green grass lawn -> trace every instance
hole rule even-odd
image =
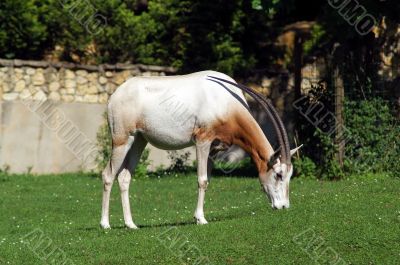
[[[111,230],[103,231],[99,227],[102,187],[100,179],[87,174],[69,174],[45,176],[19,175],[0,176],[0,264],[51,264],[52,260],[66,260],[66,264],[197,264],[243,264],[335,264],[400,264],[400,180],[379,177],[369,180],[348,180],[336,182],[323,182],[295,179],[291,182],[291,209],[279,211],[272,210],[263,193],[257,179],[228,177],[214,177],[211,181],[206,197],[205,211],[209,224],[204,226],[194,225],[192,217],[197,199],[197,183],[195,175],[134,180],[131,186],[131,203],[135,223],[140,226],[140,230],[128,230],[124,228],[118,185],[114,185],[111,203]]]

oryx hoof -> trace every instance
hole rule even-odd
[[[208,224],[207,220],[203,217],[198,218],[196,217],[195,217],[197,225],[203,225]]]
[[[138,229],[138,227],[132,222],[128,222],[124,224],[126,225],[125,226],[129,229]]]
[[[107,222],[101,222],[100,225],[102,229],[111,229],[111,227],[109,223]]]

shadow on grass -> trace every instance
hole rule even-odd
[[[169,227],[174,227],[193,226],[197,226],[196,222],[194,219],[189,221],[190,220],[175,222],[170,222],[154,224],[142,224],[136,226],[141,229],[145,229]],[[236,214],[232,214],[215,216],[210,218],[207,218],[209,223],[209,224],[218,223],[231,220],[239,219],[244,217],[248,217],[250,214],[247,212],[241,212],[243,213]],[[76,230],[85,231],[92,231],[99,230],[103,231],[99,224],[98,226],[86,227],[79,228]],[[122,225],[118,225],[116,226],[112,226],[112,230],[131,230]]]
[[[180,227],[178,226],[188,226],[190,225],[197,226],[196,222],[194,219],[190,221],[189,220],[177,222],[171,222],[155,224],[146,224],[138,225],[139,228],[149,229],[150,228],[175,227],[174,226]],[[239,214],[241,215],[232,215],[216,216],[211,218],[207,218],[209,223],[216,223],[230,220],[234,220],[245,216],[248,216],[244,214]],[[125,227],[120,227],[123,228]]]
[[[180,222],[173,222],[157,224],[150,224],[138,225],[139,228],[145,228],[143,229],[150,228],[157,228],[166,227],[177,226],[181,226],[196,225],[195,221],[182,221]]]
[[[196,225],[197,224],[193,221],[184,221],[180,222],[172,222],[168,223],[152,224],[148,224],[138,225],[138,228],[142,229],[159,228],[163,227],[180,226]],[[79,228],[76,230],[85,231],[95,231],[99,230],[101,231],[105,230],[101,228],[100,225],[96,225],[98,226],[86,227]],[[126,227],[127,226],[122,225],[119,225],[115,226],[111,226],[111,230],[131,230]]]
[[[156,228],[165,227],[182,226],[195,225],[197,226],[196,222],[194,219],[191,221],[187,221],[189,220],[178,222],[171,222],[156,224],[152,224],[138,225],[139,228]],[[214,223],[237,219],[245,216],[247,215],[241,214],[239,215],[230,215],[218,216],[210,218],[207,218],[209,223]]]

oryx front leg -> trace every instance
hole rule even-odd
[[[129,189],[131,178],[131,174],[128,169],[124,168],[118,176],[118,181],[120,189],[121,195],[122,206],[123,210],[124,220],[126,227],[132,229],[137,229],[137,226],[133,223],[130,206],[129,197]]]
[[[208,175],[207,177],[208,169],[208,159],[210,148],[211,143],[206,143],[198,144],[196,147],[197,160],[198,164],[197,172],[198,176],[198,201],[196,210],[194,216],[196,220],[197,224],[206,224],[208,223],[204,215],[204,206],[205,194],[208,184]]]

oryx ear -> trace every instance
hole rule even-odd
[[[292,155],[295,154],[303,145],[303,144],[295,148],[290,151],[290,156],[294,156]]]
[[[280,153],[281,147],[279,147],[270,158],[268,162],[269,167],[272,168],[273,165],[275,165],[280,156]]]

